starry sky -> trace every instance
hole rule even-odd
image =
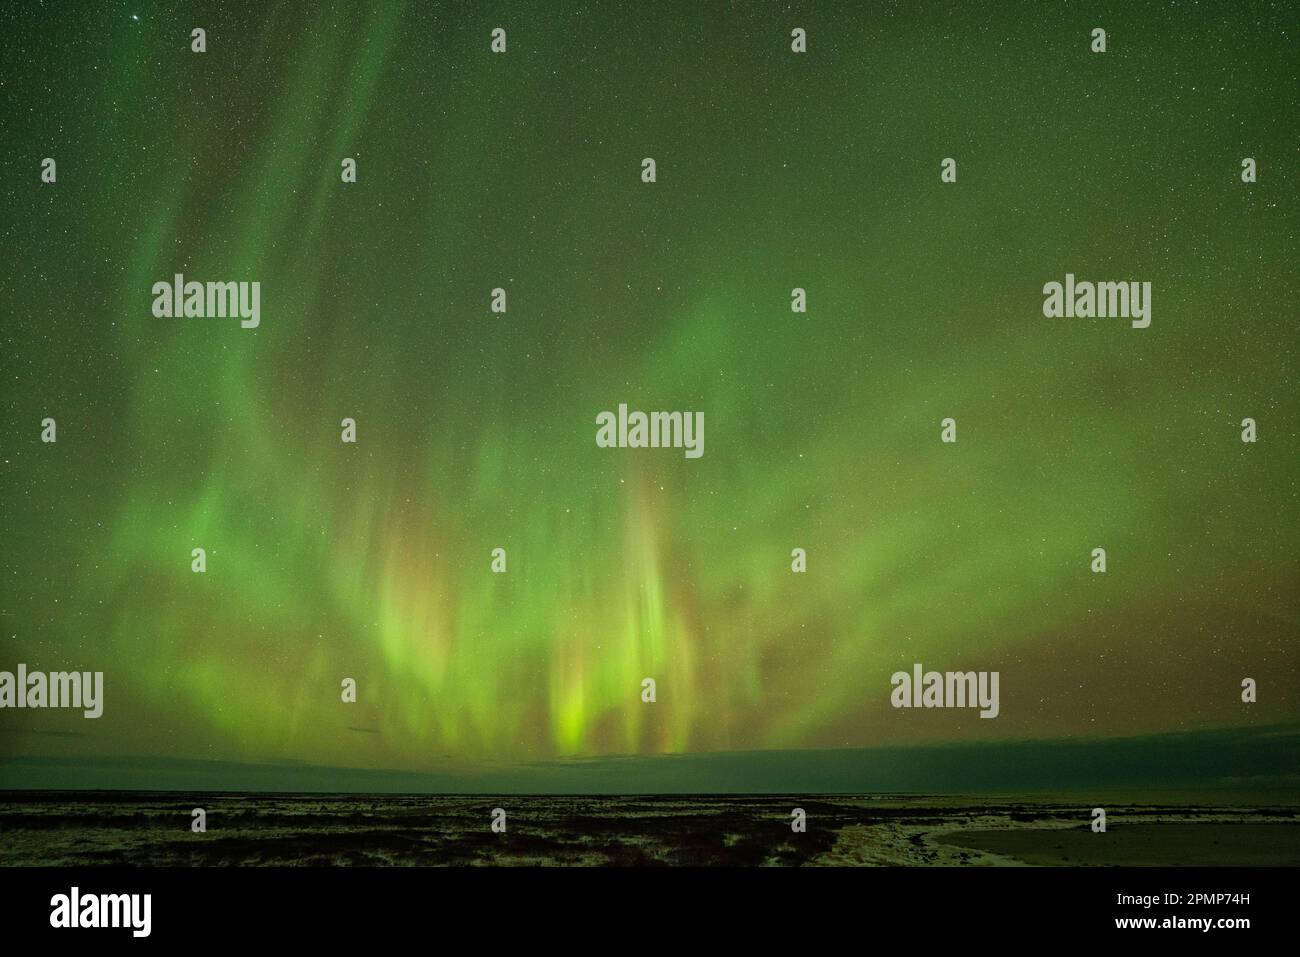
[[[0,669],[104,671],[105,714],[0,711],[0,760],[209,761],[472,773],[625,755],[642,758],[1036,742],[1265,729],[1300,721],[1300,482],[1297,478],[1297,76],[1294,4],[563,3],[10,4],[0,14],[3,167],[0,470]],[[1002,714],[890,708],[890,674],[912,667],[1000,672]],[[618,408],[703,411],[706,453],[596,447],[595,415]],[[1082,279],[1152,282],[1152,323],[1043,317],[1043,283]],[[151,286],[173,277],[261,283],[261,323],[153,316]],[[1241,678],[1259,681],[1258,703],[1241,703]],[[1108,30],[1107,53],[1089,51],[1094,26]],[[790,52],[792,28],[807,30],[807,54]],[[207,573],[190,572],[192,548],[207,549]],[[956,419],[958,442],[940,443],[942,418]],[[1093,548],[1107,549],[1107,573],[1089,571]],[[207,30],[207,53],[190,52],[192,28]],[[42,158],[57,160],[57,183],[40,182]],[[357,160],[357,183],[340,182],[342,158]],[[340,442],[342,418],[357,420],[357,443]],[[1257,159],[1258,182],[1241,182],[1242,158]],[[1244,417],[1258,421],[1258,443],[1240,441]],[[793,288],[807,289],[807,313],[790,311]],[[492,289],[507,290],[507,313],[489,310]],[[957,182],[940,182],[943,158],[957,159]],[[57,443],[40,442],[44,417],[57,420]],[[794,547],[807,549],[807,573],[791,573]],[[642,678],[657,680],[657,702],[641,702]],[[495,547],[507,549],[507,573],[490,571]],[[641,182],[642,158],[656,159],[657,182]],[[508,31],[504,55],[489,50],[496,26]],[[357,680],[357,703],[340,700],[344,677]]]

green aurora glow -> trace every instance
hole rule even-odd
[[[1297,478],[1295,18],[1284,4],[1236,4],[1195,12],[925,4],[769,4],[413,5],[126,6],[4,13],[4,171],[4,444],[0,488],[2,668],[104,670],[105,716],[5,712],[5,735],[9,755],[301,762],[410,771],[567,758],[1116,736],[1274,724],[1299,718],[1300,488]],[[912,666],[1001,671],[1002,716],[889,708],[889,675]],[[705,412],[706,454],[596,448],[594,415],[618,405]],[[1064,277],[1153,281],[1153,324],[1043,318],[1041,285]],[[262,282],[261,323],[152,317],[150,287],[180,271],[189,279]],[[1107,27],[1111,52],[1089,54],[1088,31]],[[790,27],[808,29],[809,53],[789,53]],[[487,49],[495,25],[510,31],[506,56]],[[957,418],[959,443],[939,444],[942,417]],[[1256,706],[1239,701],[1243,676],[1261,682]],[[57,185],[38,182],[43,156],[59,161]],[[209,53],[189,53],[191,27],[207,29]],[[1258,158],[1259,183],[1240,182],[1241,157]],[[495,286],[509,290],[508,315],[488,312]],[[342,417],[358,420],[358,444],[339,443]],[[339,183],[342,157],[358,159],[358,183]],[[58,420],[58,444],[38,440],[43,416]],[[342,677],[358,679],[359,703],[340,702]],[[1260,422],[1256,446],[1239,441],[1244,416]],[[1109,551],[1106,576],[1088,570],[1094,546]],[[808,289],[808,314],[790,313],[793,287]],[[488,571],[495,546],[508,549],[508,574]],[[207,548],[207,575],[189,572],[193,547]],[[939,182],[944,156],[958,159],[958,183]],[[658,183],[639,182],[643,156],[657,159]],[[808,573],[790,573],[793,547],[808,549]],[[658,703],[640,702],[643,677],[657,678]]]

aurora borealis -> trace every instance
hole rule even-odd
[[[3,403],[0,429],[0,666],[104,671],[104,716],[0,712],[0,756],[276,762],[408,772],[513,767],[577,758],[1060,740],[1272,727],[1300,720],[1300,483],[1297,479],[1297,80],[1294,6],[1256,2],[1142,11],[1129,4],[925,3],[110,4],[3,9],[4,128]],[[1001,672],[1001,714],[891,709],[889,675],[913,666]],[[1067,275],[1152,282],[1152,322],[1043,317],[1042,286]],[[702,411],[707,451],[597,447],[596,415],[620,407]],[[261,283],[261,322],[153,316],[151,286],[178,273],[197,280]],[[791,28],[807,29],[808,53],[790,52]],[[1259,701],[1242,704],[1242,678],[1259,681]],[[207,30],[207,53],[190,52],[191,28]],[[1104,55],[1087,46],[1095,26],[1109,31]],[[1258,182],[1241,182],[1242,158],[1258,160]],[[57,160],[57,183],[40,182],[42,158]],[[956,419],[958,442],[940,443],[943,418]],[[342,419],[356,419],[357,443],[340,443]],[[508,30],[507,53],[488,48],[496,26]],[[793,288],[807,289],[807,313],[791,313]],[[1108,553],[1106,574],[1088,569],[1094,547]],[[957,159],[957,182],[940,182],[943,158]],[[57,443],[40,442],[44,417],[57,420]],[[1258,421],[1259,441],[1241,442],[1243,418]],[[357,182],[339,181],[345,157],[357,159]],[[657,702],[641,702],[642,678],[657,680]],[[207,572],[189,570],[194,547],[207,550]],[[508,292],[505,314],[489,310],[492,289]],[[345,677],[357,680],[357,703],[339,700]],[[807,550],[807,572],[791,573],[793,548]],[[656,159],[657,182],[641,182],[642,158]],[[489,568],[496,547],[509,554],[506,574]]]

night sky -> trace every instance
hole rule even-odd
[[[1274,727],[1300,721],[1300,547],[1296,8],[1294,4],[708,3],[22,4],[2,8],[0,669],[104,671],[104,717],[57,711],[0,711],[0,758],[285,763],[417,772],[526,767],[564,759],[1073,740]],[[930,669],[1001,672],[1001,713],[890,708],[890,675],[918,662]],[[619,407],[704,412],[705,450],[597,448],[596,414]],[[1043,284],[1077,279],[1152,282],[1152,323],[1043,316]],[[261,282],[260,319],[154,317],[153,283],[186,280]],[[1259,702],[1242,704],[1242,678],[1259,682]],[[1090,52],[1092,28],[1107,29],[1107,53]],[[192,28],[207,30],[207,53],[190,52]],[[956,419],[958,442],[940,443],[943,418]],[[807,53],[790,51],[792,28],[807,30]],[[341,702],[342,678],[357,680],[358,702]],[[356,419],[357,443],[339,441],[344,417]],[[190,571],[194,547],[207,549],[207,573]],[[807,573],[790,571],[794,547],[807,549]],[[492,28],[507,30],[507,52],[490,51]],[[357,183],[340,181],[343,158],[357,160]],[[1089,570],[1095,547],[1107,549],[1106,574]],[[957,160],[957,182],[940,182],[943,158]],[[57,443],[40,441],[44,417],[57,420]],[[642,678],[657,680],[657,702],[641,702]],[[43,158],[57,160],[57,183],[41,182]],[[1244,157],[1258,161],[1258,182],[1242,183]],[[807,313],[791,312],[793,288],[807,290]],[[492,289],[507,290],[506,314],[490,310]],[[1245,417],[1257,420],[1258,442],[1240,440]]]

